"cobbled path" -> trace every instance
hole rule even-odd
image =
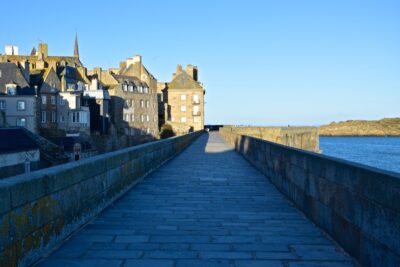
[[[178,267],[197,266],[205,267],[210,266],[278,266],[303,267],[327,266],[331,267],[354,266],[352,259],[323,234],[319,229],[306,218],[259,172],[238,154],[227,146],[216,132],[203,135],[182,153],[154,172],[103,212],[89,224],[68,240],[52,254],[37,264],[37,266],[136,266],[174,266]]]

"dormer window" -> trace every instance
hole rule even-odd
[[[17,87],[16,84],[10,83],[12,84],[6,84],[6,90],[8,95],[16,95],[17,91]]]

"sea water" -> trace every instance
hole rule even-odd
[[[320,137],[320,148],[323,154],[352,161],[379,168],[400,173],[400,137]]]

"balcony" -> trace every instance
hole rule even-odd
[[[198,100],[193,100],[192,103],[194,105],[199,105],[200,103],[200,101]]]

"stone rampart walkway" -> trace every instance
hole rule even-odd
[[[195,266],[284,266],[288,267],[311,266],[353,266],[351,259],[283,197],[267,179],[239,155],[228,147],[217,133],[213,132],[202,136],[180,155],[153,173],[102,213],[91,223],[67,241],[57,250],[43,261],[39,262],[38,266],[170,266],[180,267]]]

